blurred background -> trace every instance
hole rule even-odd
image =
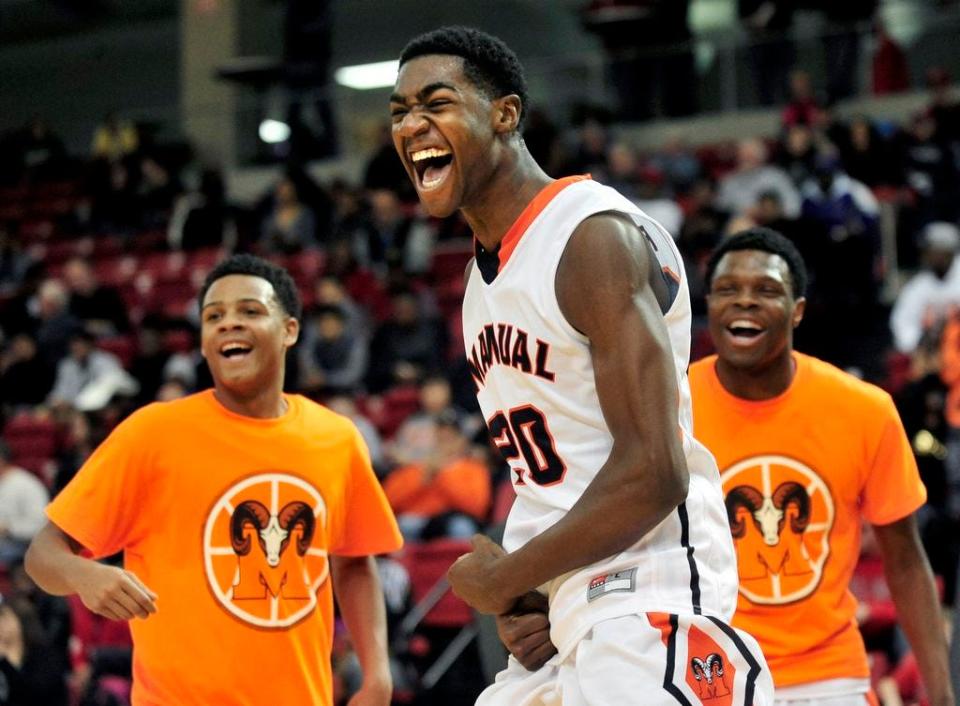
[[[960,523],[960,242],[960,51],[960,2],[953,0],[495,0],[428,3],[401,0],[0,0],[0,546],[0,624],[18,635],[37,704],[126,704],[129,687],[129,634],[87,613],[79,601],[43,597],[21,570],[22,551],[43,520],[42,509],[116,423],[141,404],[188,394],[211,384],[199,353],[196,293],[207,271],[228,252],[255,252],[289,268],[306,304],[301,341],[288,360],[287,387],[322,401],[358,422],[410,544],[403,554],[380,559],[390,615],[399,704],[469,704],[503,659],[494,634],[445,591],[442,574],[472,531],[500,527],[513,497],[506,468],[490,448],[465,364],[460,318],[464,266],[472,255],[471,233],[459,217],[437,220],[423,213],[390,142],[387,102],[401,48],[416,34],[451,22],[476,26],[504,38],[525,65],[531,95],[525,138],[531,151],[552,177],[587,172],[620,190],[674,234],[686,261],[695,311],[693,359],[712,352],[705,325],[703,269],[710,250],[726,235],[753,224],[773,226],[799,245],[811,271],[809,302],[796,346],[886,388],[898,403],[931,497],[921,514],[923,537],[947,606],[953,604]],[[916,674],[868,541],[855,587],[867,607],[862,625],[885,704],[920,703]],[[359,683],[349,640],[340,630],[335,659],[341,700]]]

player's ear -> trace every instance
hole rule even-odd
[[[284,325],[285,327],[284,343],[285,347],[289,348],[295,345],[299,337],[300,325],[298,320],[292,316],[287,318]]]
[[[806,301],[805,297],[799,297],[794,304],[794,309],[792,317],[792,325],[795,329],[801,322],[805,311]]]
[[[516,94],[510,94],[497,99],[494,104],[494,129],[497,134],[508,134],[518,130],[522,108],[521,100]]]

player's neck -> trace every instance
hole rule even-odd
[[[789,347],[784,353],[768,365],[758,369],[749,369],[732,366],[719,357],[716,363],[716,370],[719,381],[725,390],[735,397],[750,401],[763,401],[776,398],[788,390],[796,374],[796,362]]]
[[[518,155],[516,161],[504,167],[495,174],[483,192],[479,194],[472,204],[463,206],[462,212],[474,235],[488,251],[494,250],[526,207],[545,186],[553,181],[540,167],[524,148]]]
[[[214,396],[221,405],[229,411],[239,415],[259,419],[272,419],[280,417],[286,412],[288,404],[282,393],[282,384],[274,388],[250,395],[244,395],[215,384],[214,391]]]

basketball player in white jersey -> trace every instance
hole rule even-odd
[[[682,262],[668,233],[619,194],[583,176],[553,181],[528,154],[519,131],[526,99],[523,72],[514,54],[499,40],[472,29],[451,26],[420,36],[406,45],[391,102],[394,144],[427,211],[442,218],[460,209],[475,234],[476,259],[468,268],[463,320],[467,358],[492,438],[509,464],[517,497],[507,521],[503,549],[483,536],[448,572],[454,591],[479,611],[504,617],[540,593],[549,599],[550,635],[559,652],[534,672],[513,660],[479,699],[480,706],[609,706],[615,704],[770,704],[773,685],[756,641],[728,626],[737,598],[736,564],[715,462],[690,434],[691,416],[686,373],[690,331],[689,297]]]

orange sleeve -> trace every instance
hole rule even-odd
[[[402,540],[396,521],[385,494],[372,468],[368,450],[359,432],[354,427],[351,441],[352,447],[343,526],[337,542],[331,546],[331,553],[350,556],[374,555],[394,551],[402,547]]]
[[[892,523],[907,516],[924,504],[927,496],[926,489],[920,478],[917,464],[903,426],[892,400],[888,395],[884,394],[882,402],[878,407],[877,415],[865,414],[867,418],[879,417],[879,435],[871,465],[867,469],[866,481],[861,494],[861,508],[863,516],[871,523],[880,525]]]
[[[452,508],[481,520],[485,517],[489,508],[491,496],[491,483],[489,474],[485,465],[476,461],[467,459],[455,462],[446,468],[439,474],[436,483],[441,490],[448,499]]]
[[[93,453],[70,482],[48,505],[46,513],[49,520],[91,552],[94,557],[109,556],[131,545],[147,532],[149,521],[148,503],[152,461],[150,447],[160,435],[157,430],[151,430],[149,408],[143,408],[121,423]]]
[[[960,381],[960,321],[955,316],[948,320],[942,335],[941,350],[941,377],[945,384],[952,386]]]

